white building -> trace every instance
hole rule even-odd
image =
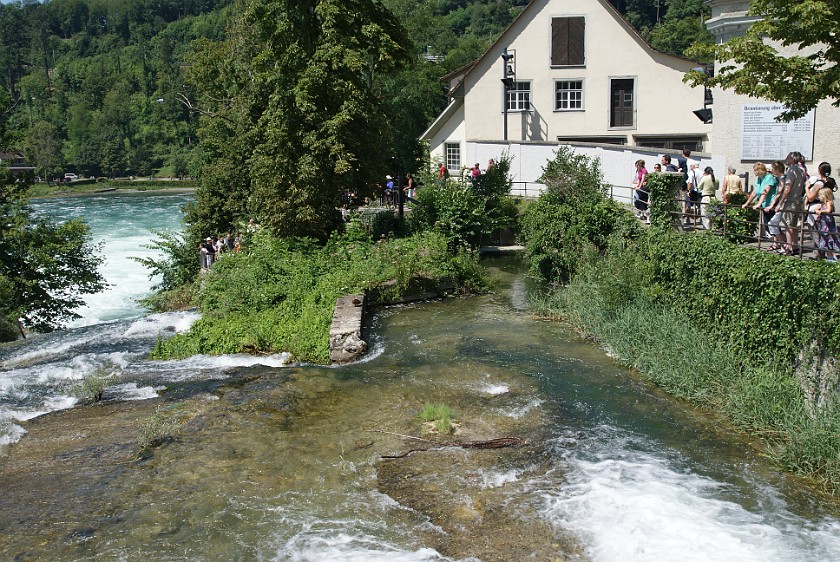
[[[751,173],[753,164],[758,161],[767,163],[776,160],[783,160],[790,151],[802,152],[809,163],[809,171],[816,171],[816,165],[823,161],[829,161],[835,169],[840,168],[840,110],[824,100],[806,117],[790,123],[778,123],[774,118],[784,109],[781,104],[736,94],[730,90],[714,88],[713,126],[709,137],[714,153],[722,156],[727,165],[732,165],[740,172],[747,171]],[[711,31],[717,44],[721,44],[735,37],[743,35],[758,18],[747,16],[749,2],[745,0],[707,0],[713,15],[706,23],[707,28]],[[790,47],[786,48],[776,45],[777,50],[784,55],[797,54],[797,49]],[[722,63],[716,62],[716,70]]]
[[[429,143],[432,160],[445,162],[452,173],[477,162],[483,167],[490,157],[497,157],[506,150],[513,152],[512,172],[516,181],[533,182],[558,144],[578,145],[601,156],[606,180],[616,185],[630,185],[635,157],[646,154],[649,170],[662,153],[676,154],[685,147],[698,153],[708,149],[711,125],[703,123],[693,112],[703,106],[703,88],[693,88],[683,82],[684,74],[697,64],[653,50],[606,0],[533,0],[478,61],[450,75],[450,104],[420,138]],[[510,89],[506,91],[504,77],[510,77]],[[637,152],[633,147],[649,147]],[[513,55],[505,62],[503,55]]]

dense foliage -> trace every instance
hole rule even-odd
[[[0,266],[0,321],[3,340],[14,339],[15,333],[9,326],[16,327],[19,319],[25,327],[45,332],[60,327],[68,320],[79,316],[73,310],[83,303],[83,295],[100,291],[106,286],[97,269],[102,260],[96,253],[97,247],[89,243],[87,226],[82,220],[73,220],[58,224],[45,217],[37,217],[27,208],[26,184],[13,182],[0,168]]]
[[[603,183],[599,163],[585,156],[576,154],[567,147],[559,147],[555,159],[547,164],[539,181],[547,186],[546,192],[536,201],[527,205],[522,221],[522,230],[526,243],[526,253],[532,273],[548,281],[564,283],[573,275],[581,255],[588,247],[593,246],[601,252],[605,249],[613,232],[617,231],[629,239],[636,238],[641,229],[632,216],[628,217],[621,205],[605,197],[607,187]]]
[[[191,61],[190,77],[199,93],[195,103],[205,112],[199,134],[206,148],[202,182],[186,220],[195,230],[225,231],[247,212],[263,226],[282,236],[311,236],[324,241],[341,221],[337,208],[345,189],[364,194],[387,169],[394,132],[387,128],[388,117],[392,112],[381,96],[383,78],[392,78],[409,59],[410,44],[397,18],[373,0],[320,0],[312,2],[265,0],[236,3],[236,19],[225,42],[204,42]]]
[[[474,182],[464,184],[452,179],[441,183],[429,177],[425,178],[425,187],[418,191],[417,202],[408,218],[409,227],[413,232],[436,231],[447,237],[451,247],[465,246],[475,248],[496,230],[502,228],[512,228],[516,225],[518,210],[513,200],[509,195],[512,180],[509,175],[510,156],[502,155],[494,166],[487,170]]]
[[[329,354],[329,329],[336,297],[365,290],[375,290],[386,300],[404,293],[412,279],[425,278],[433,282],[451,280],[459,287],[480,288],[483,280],[475,256],[461,252],[453,256],[448,250],[445,237],[432,233],[374,243],[357,228],[344,237],[334,237],[324,246],[305,239],[279,240],[262,233],[256,235],[247,250],[237,254],[225,254],[204,277],[197,298],[203,316],[188,333],[160,342],[154,352],[155,357],[182,357],[203,353],[221,354],[248,351],[273,352],[288,351],[301,361],[327,363]]]

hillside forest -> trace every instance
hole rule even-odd
[[[231,32],[236,0],[25,0],[0,5],[0,152],[22,152],[41,177],[55,177],[69,171],[84,176],[197,176],[207,159],[198,135],[200,111],[192,104],[196,98],[194,47],[197,41],[220,42]],[[383,79],[381,93],[392,101],[382,105],[384,127],[379,145],[391,152],[386,159],[407,170],[419,161],[421,150],[416,139],[444,106],[446,91],[439,78],[479,57],[526,5],[528,0],[381,0],[403,28],[413,53],[397,72]],[[678,55],[696,41],[711,41],[701,22],[707,9],[703,0],[611,0],[616,8],[656,49]]]

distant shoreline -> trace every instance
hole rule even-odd
[[[172,194],[191,193],[196,191],[196,187],[164,187],[162,188],[101,188],[93,190],[77,191],[62,191],[48,194],[36,195],[31,195],[29,199],[45,199],[63,197],[78,197],[96,195],[140,194],[138,193]]]

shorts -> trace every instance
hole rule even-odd
[[[786,200],[781,211],[782,216],[779,224],[783,228],[798,228],[802,221],[804,209],[804,205],[802,201],[794,200],[795,201]]]

